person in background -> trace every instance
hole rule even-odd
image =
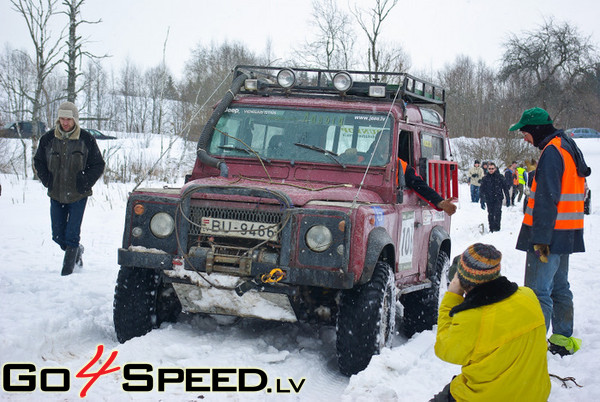
[[[504,172],[505,182],[505,187],[504,192],[506,199],[506,206],[515,206],[514,201],[516,194],[516,189],[518,182],[518,178],[516,170],[517,166],[517,162],[513,161],[510,166],[506,168]]]
[[[552,325],[552,334],[549,339],[549,352],[563,356],[575,353],[581,347],[581,340],[572,336],[574,312],[573,297],[568,279],[570,253],[585,252],[583,233],[584,225],[584,204],[585,178],[591,174],[591,170],[587,165],[581,151],[572,139],[553,126],[553,121],[546,110],[536,107],[524,111],[518,123],[511,126],[510,131],[520,130],[525,141],[542,150],[532,183],[529,197],[521,229],[517,241],[516,249],[526,251],[525,286],[532,288],[539,300],[544,314],[546,330]]]
[[[484,177],[488,175],[488,163],[487,161],[483,161],[482,164],[482,168],[484,172]],[[485,203],[482,195],[480,190],[480,204],[482,209],[485,209]]]
[[[525,164],[524,163],[519,166],[516,169],[518,180],[516,189],[518,193],[517,202],[521,202],[521,200],[524,194],[524,189],[527,184],[527,171],[525,167],[524,168]]]
[[[461,255],[456,257],[450,270],[455,272],[441,303],[439,310],[436,340],[434,348],[436,354],[441,360],[462,366],[460,374],[455,377],[430,401],[547,401],[551,387],[547,364],[547,348],[545,333],[544,317],[537,298],[531,289],[519,286],[500,274],[502,254],[494,246],[477,243],[468,247]]]
[[[69,275],[73,272],[75,264],[82,266],[83,246],[80,245],[80,234],[82,221],[88,197],[92,194],[92,187],[103,173],[105,165],[102,155],[94,138],[89,132],[80,128],[77,106],[70,102],[64,102],[59,106],[58,115],[55,126],[41,137],[37,151],[34,157],[34,167],[41,182],[48,189],[47,193],[50,198],[50,209],[52,228],[52,239],[65,251],[61,275]]]
[[[491,161],[488,166],[488,174],[482,179],[481,186],[481,195],[485,202],[487,207],[489,228],[490,232],[496,232],[500,230],[502,213],[503,190],[505,189],[505,184],[504,177],[499,173],[496,165]]]
[[[480,163],[479,159],[474,161],[474,166],[471,167],[468,172],[468,181],[470,185],[471,197],[471,202],[475,203],[479,202],[480,196],[480,189],[481,181],[484,175],[484,170],[480,167]]]

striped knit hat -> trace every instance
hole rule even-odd
[[[471,286],[476,286],[500,277],[500,263],[502,255],[494,246],[480,243],[476,243],[468,247],[466,251],[461,255],[460,264],[458,264],[457,271],[459,278]]]

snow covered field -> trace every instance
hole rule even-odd
[[[335,328],[250,320],[217,319],[208,317],[187,317],[123,344],[117,342],[112,322],[113,293],[118,270],[117,249],[121,244],[126,198],[133,185],[98,182],[88,203],[82,230],[82,243],[85,247],[84,266],[69,277],[60,277],[63,252],[51,241],[48,197],[40,182],[18,178],[14,175],[0,175],[2,190],[0,202],[0,361],[5,371],[9,363],[28,363],[36,372],[18,371],[36,380],[34,392],[5,393],[5,375],[0,400],[21,401],[76,401],[89,380],[75,375],[93,359],[99,344],[105,348],[100,360],[87,371],[95,372],[108,361],[112,351],[117,355],[108,368],[146,362],[153,366],[154,383],[152,392],[126,392],[121,388],[125,381],[122,370],[101,376],[87,391],[87,401],[162,401],[225,400],[238,401],[287,400],[310,401],[427,401],[459,372],[460,367],[440,361],[434,354],[435,331],[425,331],[408,340],[398,335],[392,348],[373,358],[366,370],[348,379],[338,373],[335,355]],[[572,255],[570,279],[575,299],[575,336],[583,339],[582,350],[563,359],[549,354],[549,372],[562,377],[574,377],[581,388],[570,382],[566,389],[553,377],[550,401],[600,401],[600,316],[597,309],[600,304],[600,248],[596,242],[600,234],[600,139],[577,139],[593,172],[588,182],[592,192],[592,214],[585,217],[585,237],[587,253]],[[502,271],[509,279],[523,285],[525,254],[514,249],[522,218],[521,206],[503,208],[501,232],[480,234],[481,222],[487,230],[487,213],[471,202],[467,185],[460,187],[459,209],[452,219],[452,257],[474,242],[493,243],[503,254]],[[254,368],[267,374],[269,393],[265,390],[245,393],[192,391],[186,393],[185,383],[166,383],[164,392],[158,392],[158,368],[239,368]],[[42,369],[65,368],[70,374],[70,390],[65,392],[41,392],[41,380],[47,378],[49,388],[60,383],[58,374]],[[257,375],[248,375],[248,385],[258,384]],[[12,382],[23,386],[27,381],[18,382],[14,373]],[[195,386],[212,384],[194,382]],[[101,147],[109,146],[100,140]]]

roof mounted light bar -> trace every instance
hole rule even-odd
[[[375,98],[391,100],[396,98],[407,103],[437,105],[445,109],[445,89],[439,86],[405,73],[391,72],[355,71],[348,70],[344,71],[308,68],[292,68],[262,66],[240,65],[233,70],[236,77],[244,72],[249,73],[252,77],[244,87],[244,91],[259,92],[274,95],[278,93],[288,96],[300,95],[307,96],[324,96],[341,95],[348,99]]]

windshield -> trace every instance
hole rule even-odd
[[[373,166],[381,166],[390,161],[390,129],[392,122],[385,114],[380,114],[357,112],[338,112],[248,107],[233,107],[227,109],[217,124],[208,151],[212,156],[235,156],[255,159],[301,161],[348,165],[367,165],[377,144],[378,147],[372,161]]]

